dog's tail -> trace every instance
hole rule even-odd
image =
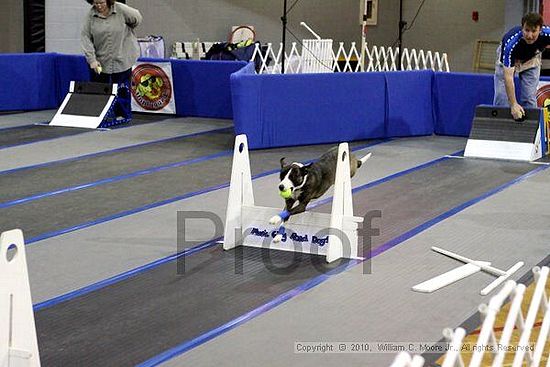
[[[362,164],[363,164],[371,157],[372,153],[368,153],[368,154],[361,158],[357,161],[357,166],[358,168],[362,166]]]

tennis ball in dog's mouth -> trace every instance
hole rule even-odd
[[[290,189],[283,190],[279,192],[281,197],[285,199],[286,199],[290,198],[292,194],[292,190],[289,188]]]

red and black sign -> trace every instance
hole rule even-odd
[[[149,111],[159,111],[168,105],[172,98],[172,87],[170,79],[163,69],[156,65],[147,63],[136,66],[132,74],[132,86],[131,91],[135,102],[142,108]]]

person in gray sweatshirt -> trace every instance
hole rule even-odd
[[[139,10],[113,0],[87,0],[92,6],[85,18],[81,33],[81,46],[90,68],[91,82],[114,83],[127,86],[125,90],[128,95],[124,96],[119,95],[119,104],[115,106],[115,115],[124,118],[131,116],[130,98],[129,91],[132,68],[140,54],[140,50],[135,32],[135,28],[142,22],[142,16]]]

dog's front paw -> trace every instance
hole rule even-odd
[[[278,225],[282,222],[282,218],[278,215],[274,215],[269,221],[270,224],[273,225]]]
[[[282,242],[281,241],[283,237],[283,235],[282,234],[278,234],[273,238],[273,242],[276,243]]]

